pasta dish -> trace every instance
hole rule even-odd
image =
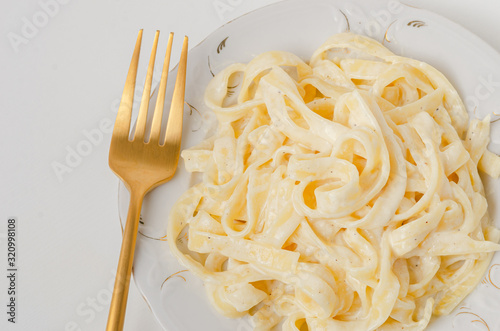
[[[216,75],[206,88],[205,103],[216,115],[218,125],[215,134],[181,153],[187,171],[200,174],[201,179],[178,199],[169,217],[167,237],[171,251],[181,263],[204,282],[208,298],[218,312],[230,318],[248,317],[255,330],[424,330],[433,315],[449,314],[481,279],[499,245],[500,231],[494,227],[488,214],[488,206],[478,169],[493,177],[500,175],[500,157],[488,151],[490,119],[471,120],[456,90],[441,73],[426,63],[396,55],[374,40],[350,32],[333,36],[315,51],[308,63],[288,52],[275,51],[260,54],[247,64],[232,64]]]

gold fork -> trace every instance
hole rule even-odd
[[[181,141],[188,42],[184,37],[183,46],[164,139],[161,139],[161,127],[170,56],[172,46],[173,32],[169,37],[156,104],[150,131],[149,140],[145,143],[146,126],[155,58],[159,35],[159,31],[156,32],[134,134],[133,138],[129,140],[129,134],[131,123],[133,100],[142,35],[142,30],[140,30],[135,47],[113,131],[109,154],[109,166],[113,171],[124,183],[130,193],[130,201],[117,270],[106,331],[114,331],[123,329],[128,294],[141,209],[144,196],[155,187],[171,179],[175,172],[178,163]]]

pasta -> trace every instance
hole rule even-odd
[[[424,330],[433,315],[449,314],[481,279],[494,252],[499,249],[500,231],[492,225],[478,168],[491,176],[499,177],[500,158],[486,149],[489,139],[489,118],[471,121],[457,92],[445,77],[430,65],[394,54],[374,40],[350,32],[333,36],[315,51],[308,64],[291,53],[275,51],[259,55],[247,64],[232,64],[215,76],[206,89],[205,101],[219,121],[216,133],[199,144],[181,152],[187,171],[201,173],[202,180],[182,195],[170,213],[167,234],[171,251],[184,266],[203,280],[210,301],[221,314],[231,318],[247,316],[256,330]]]

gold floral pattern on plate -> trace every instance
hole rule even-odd
[[[500,264],[493,264],[489,269],[487,273],[481,282],[481,283],[486,285],[490,285],[500,290],[500,284],[494,281],[494,279],[492,279],[493,273],[493,271],[500,267]]]
[[[470,321],[471,325],[473,323],[478,323],[482,325],[487,329],[484,330],[491,331],[490,327],[489,327],[487,322],[480,316],[476,313],[469,311],[471,309],[467,307],[461,307],[459,312],[454,316],[457,317],[461,315],[466,315],[471,319]],[[453,324],[452,323],[454,329],[454,322]]]
[[[166,282],[174,277],[178,277],[182,279],[186,282],[187,281],[186,278],[180,274],[189,271],[186,269],[183,270],[181,270],[167,277],[163,282],[160,287],[161,288],[163,288],[163,286]]]

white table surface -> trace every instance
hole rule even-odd
[[[107,165],[110,134],[105,125],[114,122],[116,105],[120,98],[137,32],[141,28],[145,29],[143,48],[148,54],[155,29],[161,30],[165,39],[169,30],[178,33],[172,57],[177,58],[182,34],[189,35],[191,48],[220,25],[247,12],[277,1],[273,0],[146,0],[142,1],[120,0],[85,1],[79,0],[41,0],[3,1],[0,6],[0,153],[0,308],[0,330],[103,330],[106,323],[110,297],[121,241],[121,232],[118,220],[117,197],[118,181]],[[466,27],[500,51],[500,2],[493,0],[401,0],[407,4],[432,10]],[[17,218],[17,312],[15,324],[7,322],[7,220],[13,216]],[[161,330],[132,281],[124,330]],[[71,159],[72,152],[84,141],[92,142],[86,156]],[[58,172],[54,170],[54,164],[71,164]]]

